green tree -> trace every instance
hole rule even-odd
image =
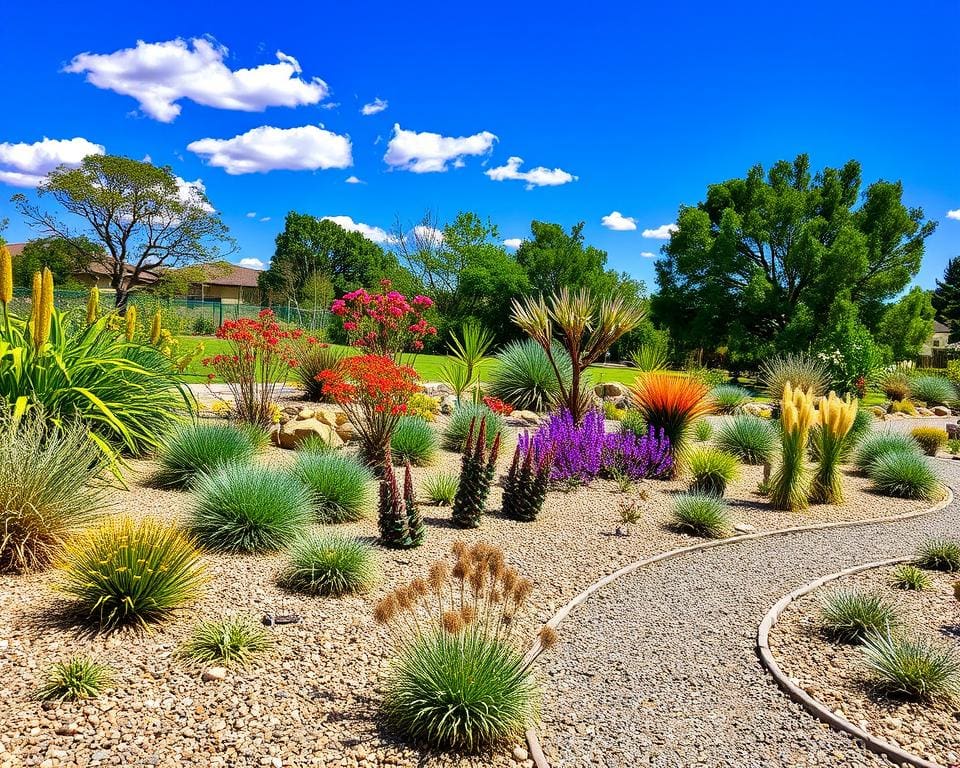
[[[23,287],[31,286],[34,273],[41,271],[45,267],[51,270],[57,286],[63,288],[78,287],[79,283],[75,278],[76,273],[87,268],[94,259],[98,249],[96,244],[85,238],[79,238],[74,242],[68,242],[58,237],[48,237],[28,241],[23,249],[13,260],[13,270],[14,284]]]
[[[51,172],[37,190],[38,200],[53,199],[65,212],[86,222],[86,232],[74,232],[55,215],[20,193],[12,198],[16,208],[27,220],[42,230],[44,236],[60,238],[73,247],[79,257],[86,256],[82,244],[90,240],[98,244],[94,257],[106,270],[115,293],[116,308],[124,314],[128,296],[143,274],[192,264],[216,261],[235,247],[226,227],[210,205],[201,187],[182,183],[170,168],[113,155],[89,155],[76,169],[62,166]]]
[[[848,294],[861,319],[872,329],[879,321],[886,301],[901,291],[918,271],[926,238],[935,230],[935,223],[924,220],[923,210],[903,205],[901,184],[879,181],[869,186],[861,197],[861,170],[857,161],[811,174],[808,156],[800,154],[793,162],[779,161],[766,173],[758,164],[744,177],[709,186],[704,203],[680,207],[676,229],[656,265],[659,291],[652,304],[655,320],[670,330],[672,339],[682,350],[728,348],[733,362],[755,363],[770,352],[806,349],[818,339],[820,324],[840,294]]]
[[[875,340],[889,351],[889,355],[894,361],[911,360],[920,354],[922,348],[930,339],[933,333],[935,312],[929,292],[916,286],[896,302],[888,305],[883,313],[875,335]]]
[[[827,363],[832,379],[831,387],[841,394],[850,393],[858,397],[864,397],[866,382],[885,360],[882,351],[877,347],[871,334],[860,320],[858,306],[852,301],[848,291],[841,291],[835,297],[828,310],[821,334],[815,348],[819,357]]]
[[[210,280],[230,274],[233,268],[230,263],[222,260],[203,264],[193,264],[174,269],[163,270],[155,282],[150,285],[149,292],[158,298],[165,300],[182,298],[188,294],[191,285],[203,283]]]
[[[944,273],[943,278],[936,281],[936,288],[933,293],[932,304],[936,312],[936,318],[951,328],[951,341],[955,341],[954,334],[960,333],[960,257],[953,257],[948,261]]]
[[[516,261],[525,269],[532,292],[547,295],[564,286],[574,290],[584,287],[599,296],[610,296],[615,292],[619,282],[619,277],[616,272],[606,269],[607,252],[584,244],[583,230],[584,222],[575,223],[568,234],[560,224],[535,221],[531,222],[531,238],[523,241],[516,252]]]

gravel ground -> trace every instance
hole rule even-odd
[[[959,501],[939,513],[912,521],[859,528],[808,532],[738,543],[656,564],[616,581],[591,598],[560,627],[563,643],[540,664],[547,679],[542,742],[553,766],[655,766],[666,768],[721,766],[882,766],[888,763],[820,723],[787,698],[765,674],[754,655],[756,629],[764,614],[782,595],[816,577],[856,564],[906,554],[931,534],[960,535]],[[960,484],[960,467],[940,461],[936,466],[950,486]]]
[[[835,589],[848,588],[881,594],[894,603],[907,635],[921,634],[945,644],[956,644],[958,609],[952,586],[957,579],[956,574],[928,572],[935,583],[932,588],[921,592],[896,589],[890,583],[891,567],[884,567],[843,578],[797,600],[781,616],[770,635],[771,649],[782,669],[810,694],[860,727],[931,761],[946,765],[960,762],[960,723],[956,703],[941,701],[926,705],[884,697],[869,687],[870,675],[858,645],[832,643],[820,630],[820,600]]]
[[[510,766],[527,763],[522,744],[508,745],[494,754],[471,757],[433,755],[403,746],[378,728],[379,681],[390,650],[370,618],[371,606],[387,590],[420,574],[456,540],[488,541],[503,547],[509,561],[534,580],[537,615],[531,618],[531,630],[594,580],[634,560],[695,541],[663,529],[669,502],[682,483],[649,482],[625,496],[612,483],[601,482],[571,493],[552,492],[539,521],[522,525],[490,513],[476,532],[450,529],[448,509],[425,508],[429,539],[421,549],[408,552],[379,551],[383,580],[369,595],[336,600],[290,595],[274,585],[282,556],[204,556],[212,578],[200,603],[149,634],[87,637],[62,628],[53,621],[63,610],[53,589],[55,574],[0,578],[0,696],[12,705],[0,709],[0,768],[109,765],[286,766]],[[247,669],[233,670],[224,681],[202,682],[201,672],[173,655],[200,617],[264,612],[301,614],[303,622],[276,629],[277,651]],[[729,491],[737,521],[762,529],[820,521],[902,513],[924,505],[877,497],[866,492],[863,478],[848,477],[849,503],[842,508],[818,507],[800,516],[770,511],[754,492],[761,469],[748,467]],[[29,698],[47,666],[77,652],[89,653],[117,670],[117,687],[91,703],[39,704]],[[132,461],[128,474],[129,490],[115,492],[113,510],[180,521],[189,510],[190,494],[153,489],[145,482],[155,465]],[[681,615],[655,595],[645,602],[620,646],[628,648],[636,637],[656,638],[663,627],[684,631]],[[570,642],[548,664],[551,670],[581,647],[589,658],[582,663],[599,681],[607,641],[594,639],[596,654],[576,637],[580,625],[570,624]],[[636,500],[644,514],[626,537],[616,535],[618,504],[627,497]],[[697,609],[696,626],[706,625],[709,645],[717,636],[709,617],[719,621],[726,606],[722,602]],[[698,590],[724,581],[737,594],[738,569],[725,567],[699,583]],[[436,471],[457,469],[458,456],[445,452],[436,466],[416,470],[416,483]],[[340,528],[373,541],[377,531],[374,518]],[[707,706],[717,698],[714,680],[701,701],[677,702],[677,706]],[[280,464],[291,461],[293,453],[272,449],[261,460]],[[548,731],[556,724],[555,689],[547,694]],[[604,715],[592,726],[589,706],[579,716],[584,728],[603,729]],[[581,686],[587,678],[578,673],[559,679],[562,686]],[[597,598],[596,607],[615,606],[610,589]],[[635,677],[638,701],[647,699],[643,675]],[[630,739],[635,746],[655,737],[655,730]],[[719,649],[700,644],[705,658],[718,658]],[[677,607],[690,596],[675,582]],[[647,728],[647,718],[642,714],[628,733]],[[494,510],[499,506],[499,489],[494,489],[488,507]],[[621,715],[618,727],[634,721],[634,711]],[[618,653],[609,670],[626,669]],[[597,743],[603,750],[617,742],[605,738]],[[673,667],[665,657],[661,676]]]

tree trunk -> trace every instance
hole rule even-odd
[[[129,294],[129,288],[123,284],[123,281],[115,279],[111,281],[111,286],[115,291],[115,307],[118,313],[121,317],[125,316],[127,310]]]

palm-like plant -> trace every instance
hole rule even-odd
[[[582,288],[574,294],[564,287],[548,299],[527,297],[521,301],[513,300],[512,320],[545,350],[557,378],[560,392],[560,405],[571,413],[575,424],[579,424],[590,405],[582,393],[583,374],[587,367],[602,357],[619,338],[637,326],[645,316],[644,307],[621,296],[594,298],[588,289]],[[555,335],[567,351],[572,362],[572,378],[565,384],[552,347]]]
[[[480,324],[469,320],[461,326],[460,337],[453,331],[448,342],[449,358],[441,367],[441,375],[445,383],[449,384],[458,400],[479,380],[479,366],[493,342],[493,334]]]

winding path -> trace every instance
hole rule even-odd
[[[890,766],[888,762],[817,721],[780,691],[759,665],[755,652],[756,629],[764,615],[781,596],[813,578],[859,563],[909,554],[931,535],[960,536],[960,492],[951,504],[938,512],[914,520],[849,528],[806,532],[727,545],[645,567],[604,587],[560,626],[562,644],[539,662],[546,686],[541,741],[552,768],[646,766],[661,768],[840,766],[846,768]],[[960,463],[934,462],[945,483],[960,489]]]

